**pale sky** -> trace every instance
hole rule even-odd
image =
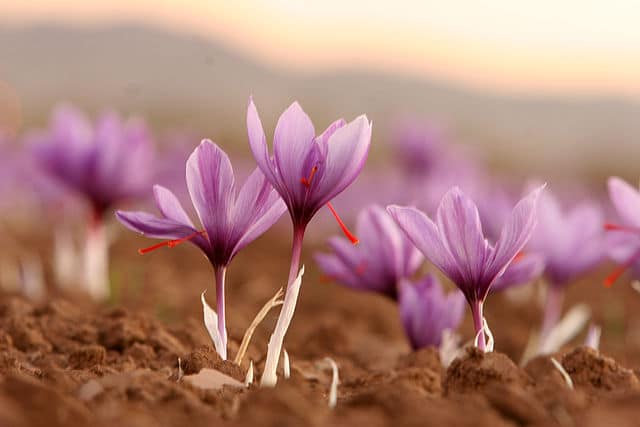
[[[533,2],[507,0],[461,1],[406,0],[402,1],[328,0],[317,1],[293,0],[181,0],[54,0],[22,1],[0,0],[0,23],[27,23],[50,20],[84,24],[126,21],[148,23],[175,30],[216,38],[272,65],[313,70],[355,66],[430,77],[492,90],[538,92],[609,93],[640,96],[640,0],[599,1],[589,0],[540,0]]]

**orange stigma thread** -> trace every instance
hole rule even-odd
[[[351,233],[346,226],[337,213],[333,207],[330,202],[327,202],[327,206],[330,210],[332,214],[333,214],[341,229],[344,234],[351,242],[351,243],[355,245],[359,243],[359,241],[356,236]]]
[[[138,249],[138,253],[141,255],[145,254],[160,248],[165,247],[172,248],[184,242],[188,241],[192,239],[198,235],[202,235],[206,234],[206,230],[197,231],[189,235],[179,239],[175,239],[166,241],[153,245],[149,247]]]
[[[605,278],[604,283],[605,287],[610,288],[620,277],[631,265],[634,262],[640,257],[640,250],[633,255],[625,262],[617,267],[610,275]]]
[[[515,256],[513,260],[514,263],[517,262],[521,261],[526,255],[524,251],[519,251]]]
[[[300,182],[308,188],[310,187],[312,181],[314,176],[318,169],[317,165],[316,167],[315,165],[311,170],[309,177],[307,178],[304,177],[300,179]]]
[[[359,241],[348,229],[337,213],[329,201],[327,205],[337,221],[342,231],[349,240],[355,245],[359,243]],[[312,182],[313,178],[319,168],[315,165],[311,170],[310,174],[308,178],[301,178],[300,182],[308,188],[309,188]]]

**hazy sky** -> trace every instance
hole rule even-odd
[[[0,0],[0,22],[26,23],[52,19],[76,23],[110,22],[123,20],[150,23],[176,30],[214,37],[272,64],[310,69],[361,66],[396,72],[424,75],[490,89],[525,91],[601,92],[640,96],[640,2],[636,0],[597,1],[591,0],[540,0],[533,2],[507,0],[461,1],[406,0],[402,1],[328,0],[317,1],[297,0],[180,0],[56,0],[20,1]]]

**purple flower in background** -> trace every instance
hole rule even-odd
[[[606,246],[609,257],[621,265],[605,280],[606,286],[610,286],[630,267],[635,277],[640,277],[640,191],[618,177],[611,177],[608,181],[609,196],[621,222],[620,224],[604,224],[607,231],[606,240]]]
[[[224,287],[226,268],[237,252],[261,235],[275,223],[286,210],[286,206],[258,168],[254,171],[237,193],[232,166],[226,153],[210,140],[204,140],[194,151],[188,159],[186,167],[186,180],[190,196],[203,228],[196,227],[171,191],[161,186],[154,186],[155,200],[161,215],[157,216],[144,212],[116,212],[118,218],[126,227],[150,237],[171,240],[143,249],[141,254],[165,246],[172,247],[184,241],[190,241],[202,250],[215,270],[218,325],[219,334],[223,342],[223,349],[216,349],[226,359],[226,334],[224,300]]]
[[[429,274],[415,284],[407,280],[401,280],[399,287],[399,307],[401,320],[406,334],[414,350],[430,346],[438,347],[441,342],[443,331],[447,329],[453,331],[459,326],[463,318],[464,312],[465,296],[460,292],[456,291],[445,294],[441,285],[433,274]]]
[[[67,187],[86,198],[90,203],[95,215],[100,216],[118,202],[139,196],[149,189],[153,173],[154,147],[147,128],[142,121],[134,120],[125,122],[115,113],[104,113],[93,126],[82,113],[69,106],[60,106],[55,109],[47,131],[28,136],[28,142],[32,143],[35,160],[48,174]]]
[[[603,216],[599,205],[588,200],[575,205],[570,209],[564,211],[552,193],[547,191],[540,197],[538,215],[538,222],[528,246],[530,250],[543,256],[545,263],[544,274],[549,283],[541,333],[543,339],[558,322],[561,312],[564,289],[572,280],[596,267],[603,260],[604,250]]]
[[[375,291],[395,299],[397,295],[397,287],[400,280],[412,276],[419,266],[422,258],[419,252],[411,242],[406,237],[386,211],[380,206],[372,205],[361,212],[358,216],[356,227],[356,231],[360,239],[360,244],[356,246],[352,245],[348,240],[341,237],[333,237],[329,239],[328,243],[332,250],[331,254],[318,253],[315,257],[316,262],[327,276],[352,289]]]
[[[350,123],[340,119],[331,124],[321,135],[317,136],[312,122],[296,101],[280,117],[276,126],[273,139],[273,157],[269,153],[265,134],[255,105],[250,98],[247,114],[247,124],[250,147],[257,164],[287,205],[293,226],[292,256],[287,285],[287,295],[293,285],[299,269],[303,238],[308,223],[319,209],[325,205],[331,210],[345,235],[354,243],[359,242],[348,230],[337,214],[330,201],[348,187],[360,173],[368,155],[371,136],[371,124],[363,114]],[[274,333],[271,337],[261,384],[274,386],[276,382],[276,368],[285,334],[295,308],[297,297],[286,297]]]
[[[150,186],[154,150],[150,136],[143,122],[136,120],[125,122],[115,113],[105,113],[93,124],[79,111],[69,106],[60,106],[54,111],[47,130],[27,136],[26,141],[31,147],[35,165],[56,182],[80,196],[91,205],[92,216],[87,233],[82,275],[82,282],[87,291],[96,299],[106,298],[109,294],[108,249],[109,243],[103,220],[104,213],[118,202],[137,197]]]
[[[471,308],[480,349],[485,350],[483,304],[491,286],[528,242],[536,222],[536,202],[543,187],[538,188],[520,201],[514,208],[495,245],[491,245],[484,236],[477,207],[459,188],[453,187],[443,198],[437,210],[435,222],[422,212],[412,207],[388,206],[388,210],[401,228],[424,255],[455,283],[465,296]]]
[[[438,166],[446,150],[445,139],[444,133],[442,129],[427,121],[410,118],[404,118],[397,123],[394,127],[391,139],[395,156],[403,171],[411,175],[424,175],[430,173],[432,169]]]

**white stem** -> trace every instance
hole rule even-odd
[[[254,377],[254,366],[252,361],[250,361],[250,364],[246,374],[244,383],[245,387],[247,387],[251,384],[253,383]]]
[[[182,358],[178,357],[178,366],[177,381],[179,382],[182,378],[184,374],[182,367],[181,359]]]
[[[596,325],[591,325],[588,330],[587,335],[585,339],[585,346],[589,347],[597,351],[599,350],[600,339],[601,335],[601,328]]]
[[[20,263],[21,267],[22,291],[25,296],[30,299],[36,301],[42,300],[45,296],[46,292],[43,275],[43,268],[40,259],[36,254],[27,258]]]
[[[218,353],[223,360],[227,360],[227,349],[224,343],[223,338],[220,334],[218,326],[218,317],[215,311],[207,304],[205,297],[206,290],[201,293],[201,301],[203,308],[203,317],[205,326],[212,340],[217,353]]]
[[[72,237],[68,229],[55,230],[54,237],[54,251],[53,255],[54,259],[53,266],[56,283],[63,289],[68,289],[77,284],[80,274],[77,262],[77,256]]]
[[[538,352],[538,354],[549,354],[557,351],[565,344],[575,337],[589,320],[590,314],[590,308],[584,304],[580,304],[571,308],[563,318],[550,330],[546,336],[542,336]]]
[[[474,346],[478,348],[478,344],[480,336],[483,332],[486,336],[487,340],[485,347],[484,352],[492,352],[494,348],[494,339],[491,330],[489,329],[488,322],[484,316],[482,319],[482,328],[477,333],[474,339]]]
[[[444,329],[442,332],[441,343],[439,349],[439,353],[441,362],[443,367],[447,368],[455,358],[459,355],[461,350],[460,343],[460,336],[454,332],[449,329]]]
[[[102,300],[109,297],[108,248],[109,244],[105,227],[101,221],[96,221],[88,230],[85,250],[84,277],[84,282],[88,293],[96,300]]]
[[[560,372],[567,385],[570,389],[574,389],[574,385],[572,380],[570,376],[566,371],[564,368],[555,358],[551,357],[550,359],[555,368]]]
[[[334,409],[337,403],[337,390],[339,382],[339,378],[338,367],[335,361],[331,358],[328,357],[324,359],[329,363],[332,370],[332,380],[329,393],[328,404],[329,408]]]
[[[283,348],[283,375],[285,379],[291,378],[290,377],[290,361],[288,353],[285,348],[284,350]]]
[[[282,349],[284,338],[291,322],[295,309],[299,292],[302,282],[302,277],[304,273],[304,266],[302,266],[295,281],[288,287],[277,323],[268,343],[267,356],[264,371],[261,380],[261,386],[267,386],[274,387],[277,382],[277,376],[276,372],[279,358]]]

